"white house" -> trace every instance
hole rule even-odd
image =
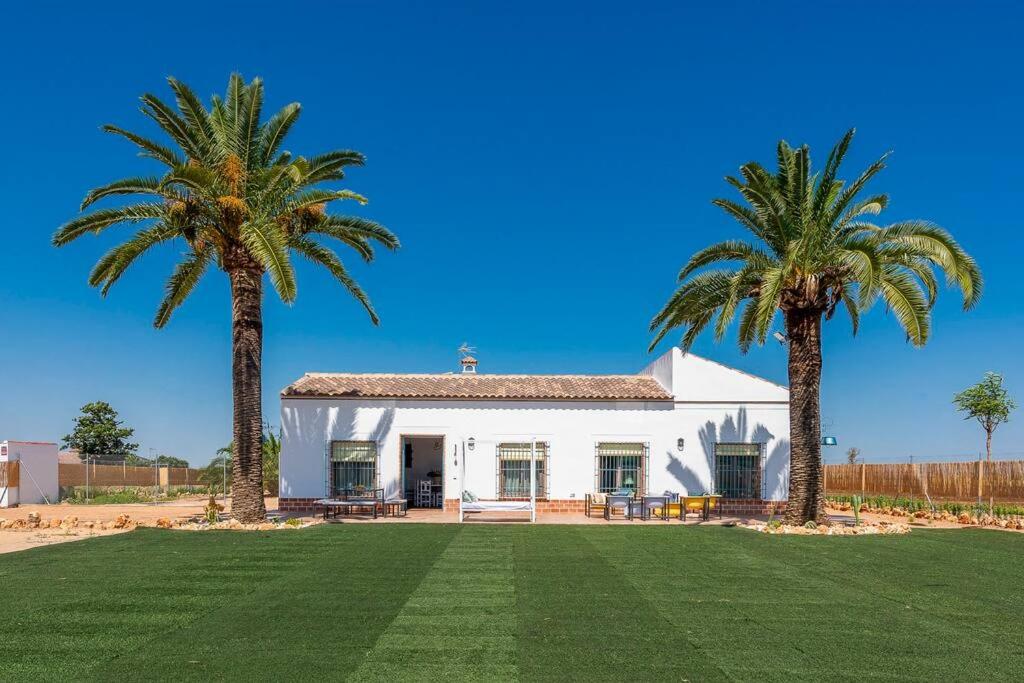
[[[58,448],[55,442],[0,441],[0,507],[14,507],[20,504],[51,503],[57,502],[59,495],[58,466]]]
[[[529,464],[531,444],[536,444],[538,511],[582,511],[586,494],[626,487],[647,494],[720,492],[725,512],[758,513],[787,496],[789,467],[788,390],[782,386],[674,348],[636,375],[505,375],[476,373],[476,361],[465,357],[461,374],[378,374],[308,373],[281,391],[282,449],[280,464],[280,509],[306,509],[331,491],[356,486],[383,488],[387,497],[408,495],[430,481],[447,509],[457,508],[462,487],[485,499],[520,499],[529,496]]]

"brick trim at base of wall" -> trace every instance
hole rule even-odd
[[[721,502],[722,514],[734,516],[757,515],[767,515],[772,514],[773,507],[776,515],[782,514],[786,508],[786,501],[772,501],[757,499],[723,499]]]
[[[313,503],[320,498],[279,498],[278,503],[278,510],[282,512],[303,511],[308,511],[313,509]]]
[[[776,515],[783,513],[786,507],[786,501],[768,501],[757,499],[728,499],[722,501],[721,505],[723,514],[736,516],[753,515],[767,515],[771,513],[773,506]],[[537,500],[537,512],[546,514],[569,513],[583,513],[585,509],[585,499],[565,499]],[[278,509],[283,512],[304,511],[312,510],[313,504],[318,498],[279,498]],[[457,513],[459,509],[459,499],[445,499],[443,508],[445,512]]]

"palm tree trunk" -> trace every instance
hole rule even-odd
[[[826,521],[821,455],[820,411],[821,343],[821,311],[794,308],[785,312],[789,351],[790,431],[791,459],[789,493],[785,521],[790,524],[803,524],[810,520],[821,522]]]
[[[241,522],[263,522],[267,517],[263,498],[261,380],[262,338],[262,272],[255,268],[237,267],[229,270],[232,298],[232,367],[233,415],[232,516]]]

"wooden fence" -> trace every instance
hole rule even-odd
[[[884,495],[894,497],[911,497],[964,502],[975,500],[979,498],[1001,502],[1024,502],[1024,461],[994,461],[990,463],[974,461],[966,462],[932,463],[830,464],[824,466],[825,486],[827,494],[844,495]]]
[[[80,464],[59,463],[58,468],[58,478],[60,487],[75,486],[85,486],[87,482],[86,468],[88,467],[88,486],[181,486],[198,485],[199,470],[179,467],[144,467],[90,463],[89,465]]]
[[[14,488],[19,487],[20,469],[20,461],[0,461],[0,488]]]

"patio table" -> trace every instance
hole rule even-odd
[[[389,499],[384,501],[384,516],[386,517],[389,513],[395,517],[407,515],[408,505],[407,499],[401,498],[397,498],[395,499]]]

